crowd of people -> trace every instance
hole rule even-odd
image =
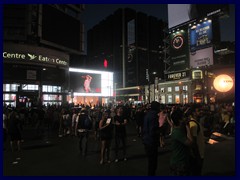
[[[184,176],[191,175],[200,176],[204,159],[205,139],[210,136],[212,132],[216,131],[228,135],[235,135],[235,121],[234,106],[227,104],[206,104],[164,105],[154,101],[149,104],[106,106],[86,106],[82,105],[74,106],[70,105],[66,106],[60,106],[52,105],[33,108],[25,108],[4,106],[3,111],[3,127],[4,149],[9,138],[10,146],[12,151],[21,150],[22,134],[25,126],[30,126],[36,129],[36,136],[41,137],[42,130],[47,127],[48,130],[57,134],[59,138],[67,136],[79,137],[79,150],[83,156],[87,156],[89,133],[94,134],[95,140],[101,142],[99,164],[111,163],[110,152],[113,148],[115,155],[113,161],[117,163],[120,159],[127,161],[127,127],[129,122],[136,124],[136,135],[141,138],[146,152],[148,167],[147,175],[154,176],[156,172],[158,160],[158,148],[165,148],[165,139],[168,135],[171,139],[171,158],[169,161],[169,168],[171,175],[178,176]],[[119,154],[123,155],[120,158]]]

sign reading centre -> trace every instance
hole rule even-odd
[[[68,67],[69,65],[69,59],[68,55],[64,54],[64,53],[40,47],[33,47],[20,45],[10,46],[6,45],[8,46],[4,47],[3,55],[3,59],[8,61],[12,61],[20,63],[26,61],[30,61],[34,63],[38,63],[50,64],[55,65]]]
[[[3,52],[3,58],[5,59],[22,60],[35,61],[40,62],[44,62],[54,64],[66,66],[69,64],[67,62],[58,58],[52,58],[47,56],[39,55],[34,54],[30,53],[23,54],[19,53]]]

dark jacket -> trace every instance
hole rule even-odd
[[[145,115],[144,119],[143,134],[143,143],[146,145],[159,145],[159,141],[160,135],[159,128],[158,115],[158,111],[152,110],[151,110]]]

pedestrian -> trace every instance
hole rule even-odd
[[[169,123],[168,116],[167,112],[165,108],[161,108],[160,112],[159,113],[159,122],[160,138],[160,147],[163,148],[165,147],[165,137],[168,127]],[[171,128],[171,125],[170,126]]]
[[[191,108],[187,110],[185,114],[187,116],[191,134],[192,136],[193,141],[191,147],[191,152],[190,165],[192,170],[191,171],[192,174],[191,175],[197,176],[201,176],[201,175],[203,164],[204,159],[205,143],[203,131],[203,127],[199,121],[200,118],[198,118],[200,113],[199,109],[193,108]]]
[[[124,156],[123,160],[126,161],[127,161],[126,152],[126,129],[127,119],[123,114],[123,106],[122,108],[121,106],[117,108],[117,113],[114,117],[115,133],[115,162],[117,162],[119,161],[119,157],[118,155],[120,148],[120,143],[122,144],[123,156]]]
[[[15,142],[17,145],[17,150],[20,151],[21,149],[21,143],[22,137],[21,132],[23,128],[21,123],[20,121],[20,117],[18,111],[15,109],[14,108],[10,114],[9,122],[8,131],[10,138],[10,142],[11,150],[13,151],[15,150],[14,145]]]
[[[136,125],[138,126],[136,126],[138,137],[142,137],[143,126],[144,118],[145,115],[142,107],[138,107],[136,112],[135,114],[135,118],[134,118],[136,122]]]
[[[6,147],[5,146],[7,145],[5,145],[7,141],[7,131],[8,133],[7,126],[7,119],[8,121],[7,116],[7,110],[4,106],[3,115],[3,144],[4,142],[3,147],[4,151]]]
[[[148,176],[155,176],[156,171],[157,167],[158,157],[158,150],[160,134],[159,133],[159,124],[158,119],[159,119],[158,115],[160,108],[160,103],[153,101],[151,104],[150,110],[148,111],[144,118],[143,133],[143,143],[145,147],[146,154],[148,159]]]
[[[83,156],[86,156],[87,151],[87,147],[88,143],[89,132],[92,127],[92,123],[90,118],[88,114],[88,111],[84,108],[83,108],[77,117],[76,122],[76,130],[78,134],[79,140],[79,149]]]
[[[100,136],[101,144],[101,153],[100,164],[103,164],[105,159],[105,153],[107,157],[107,162],[109,163],[111,162],[110,157],[110,149],[112,137],[113,131],[113,126],[112,119],[110,115],[111,110],[106,110],[103,114],[102,118],[99,123]]]
[[[189,125],[185,123],[184,119],[183,118],[183,113],[178,107],[177,109],[173,111],[171,115],[171,119],[173,123],[173,127],[171,137],[171,148],[170,169],[170,174],[174,176],[186,176],[190,175],[191,170],[190,167],[190,147],[192,143],[192,137],[190,131]]]

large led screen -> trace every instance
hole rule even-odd
[[[99,71],[83,69],[71,68],[69,68],[70,74],[70,90],[74,92],[74,96],[113,96],[113,73],[111,72]]]
[[[227,4],[168,4],[168,24],[169,28],[172,28],[188,21],[195,19],[212,16],[216,16],[223,17],[228,14],[229,14],[229,5]]]

